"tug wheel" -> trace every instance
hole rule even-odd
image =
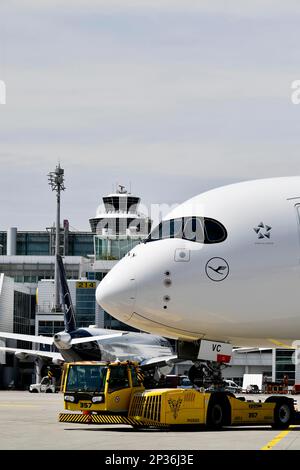
[[[216,400],[212,400],[210,404],[209,405],[207,412],[207,425],[212,429],[221,429],[223,425],[224,421],[224,412],[223,408],[222,403]]]
[[[219,393],[216,393],[215,396],[211,396],[207,412],[207,417],[206,421],[209,428],[217,430],[222,428],[225,424],[226,425],[230,424],[231,417],[230,406],[227,396],[223,392]]]
[[[288,402],[283,401],[277,403],[274,410],[274,423],[272,427],[275,429],[286,429],[292,424],[293,420],[293,416],[294,412],[291,406]]]

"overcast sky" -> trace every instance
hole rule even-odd
[[[71,226],[80,229],[89,229],[88,219],[94,215],[103,194],[109,193],[116,182],[127,185],[131,182],[133,192],[141,196],[145,204],[180,202],[209,188],[246,179],[300,174],[300,107],[291,103],[291,82],[300,78],[300,5],[298,1],[254,0],[242,1],[180,0],[0,0],[0,79],[5,81],[7,88],[7,105],[0,105],[0,231],[14,225],[21,229],[43,229],[55,220],[55,199],[47,185],[47,174],[59,160],[65,169],[67,190],[63,197],[62,217],[69,219]]]

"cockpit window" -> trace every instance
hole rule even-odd
[[[219,243],[223,241],[227,238],[227,233],[225,227],[219,222],[215,220],[207,218],[205,218],[205,243]]]
[[[149,235],[145,240],[145,243],[157,240],[173,238],[178,238],[200,243],[204,243],[208,244],[215,243],[219,243],[223,241],[227,238],[227,233],[225,227],[219,222],[213,219],[200,217],[186,217],[162,221]]]
[[[167,220],[160,223],[151,233],[145,241],[153,241],[161,239],[177,238],[184,239],[201,242],[203,243],[204,239],[203,222],[200,218],[192,217],[185,217],[187,218],[182,218]]]
[[[203,243],[205,238],[204,233],[203,224],[203,220],[200,218],[194,217],[184,218],[184,229],[183,233],[184,235],[184,239],[196,242]]]

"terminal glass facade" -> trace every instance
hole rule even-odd
[[[53,228],[49,231],[45,231],[17,232],[17,238],[16,255],[46,256],[54,254],[55,240],[53,233]],[[94,247],[93,234],[88,232],[70,232],[62,229],[60,242],[61,248],[61,254],[68,256],[85,256],[93,254]],[[0,232],[0,255],[6,255],[7,251],[7,232]]]
[[[295,379],[295,366],[292,361],[292,357],[294,353],[294,350],[288,349],[276,349],[276,382],[282,382],[284,377],[287,376],[289,380],[289,383],[294,383]]]
[[[95,236],[95,260],[118,260],[125,256],[130,250],[140,243],[143,238],[124,238],[120,239],[106,238],[102,238],[98,236]]]
[[[52,337],[55,334],[64,330],[64,323],[63,321],[45,320],[46,321],[40,320],[38,324],[38,333],[39,335],[48,336]],[[40,349],[42,349],[41,346]]]
[[[92,324],[95,324],[95,319],[96,299],[95,295],[96,291],[96,282],[77,282],[76,291],[76,323],[78,327],[88,327]]]
[[[32,297],[35,297],[19,291],[14,291],[14,322],[13,329],[14,333],[29,334],[31,333],[30,329],[30,325],[32,305]]]
[[[0,232],[0,256],[4,255],[6,254],[7,240],[7,233],[5,232]]]
[[[70,233],[69,231],[68,238],[68,249],[66,254],[69,256],[85,256],[94,254],[94,250],[93,233]]]
[[[17,235],[17,248],[16,255],[49,255],[50,251],[50,240],[48,232],[18,232]]]
[[[35,296],[28,293],[24,293],[19,291],[14,291],[14,307],[13,328],[13,332],[21,334],[34,334],[34,327],[33,325],[35,313]],[[17,343],[17,347],[27,349],[32,347],[31,343],[26,342],[18,340]]]

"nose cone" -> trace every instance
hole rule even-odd
[[[98,287],[96,293],[96,299],[98,304],[106,311],[113,316],[122,321],[129,320],[132,315],[134,310],[136,290],[135,287],[135,278],[132,276],[125,260],[121,260],[118,264],[114,266],[101,282]]]

